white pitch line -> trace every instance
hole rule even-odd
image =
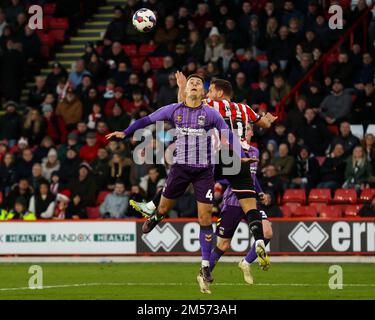
[[[44,286],[41,288],[19,287],[15,288],[0,288],[0,291],[14,291],[46,289],[65,288],[81,287],[96,286],[197,286],[196,283],[135,283],[128,282],[130,283],[85,283],[77,284],[55,285]],[[243,283],[215,283],[210,286],[270,286],[281,287],[285,286],[298,287],[328,287],[328,284],[323,284],[283,283],[256,283],[252,285],[247,284]],[[343,284],[344,287],[375,287],[375,284]]]

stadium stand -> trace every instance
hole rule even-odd
[[[149,200],[162,185],[169,168],[161,164],[140,166],[133,162],[134,141],[106,141],[104,135],[111,131],[124,129],[132,122],[177,99],[177,87],[174,72],[181,69],[186,75],[198,73],[206,78],[206,88],[211,80],[218,77],[231,81],[234,89],[234,101],[248,103],[258,112],[268,111],[278,115],[280,125],[267,130],[256,129],[252,141],[260,150],[258,177],[264,190],[271,194],[272,202],[266,210],[271,217],[281,210],[284,216],[293,218],[314,217],[322,218],[356,216],[364,204],[368,207],[375,195],[375,137],[374,40],[373,4],[367,1],[339,1],[344,9],[344,30],[328,28],[330,1],[309,0],[287,1],[235,1],[211,0],[203,2],[176,0],[159,1],[116,0],[70,1],[67,7],[63,1],[32,1],[43,5],[43,30],[34,31],[27,28],[27,11],[30,1],[12,0],[1,3],[0,14],[0,197],[1,208],[11,210],[18,196],[29,200],[33,194],[38,200],[37,219],[44,219],[42,208],[47,200],[57,203],[66,190],[70,191],[70,211],[75,218],[100,218],[99,206],[113,190],[116,180],[124,181],[127,197],[138,200]],[[157,12],[158,25],[151,33],[140,34],[132,26],[131,17],[139,7],[147,7]],[[280,143],[286,143],[294,162],[291,174],[285,176],[281,162],[274,164]],[[171,216],[186,216],[183,212],[192,212],[187,200],[171,212]],[[40,196],[39,183],[46,179],[50,186],[48,198]],[[131,208],[127,208],[126,217],[139,216]],[[301,156],[301,149],[309,151],[307,160]],[[185,196],[190,199],[193,195],[188,191]],[[156,166],[156,174],[150,169]]]

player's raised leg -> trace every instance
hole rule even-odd
[[[157,192],[152,200],[146,203],[147,202],[138,202],[134,200],[130,200],[129,203],[137,212],[139,212],[146,218],[150,217],[155,211],[159,205],[161,198],[162,194],[162,190],[161,190]]]

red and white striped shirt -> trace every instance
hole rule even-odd
[[[216,101],[209,99],[205,99],[206,104],[218,111],[224,119],[228,125],[231,130],[239,136],[242,140],[246,140],[247,128],[247,123],[256,123],[260,119],[260,115],[259,115],[249,106],[245,104],[240,103],[236,103],[226,100]]]

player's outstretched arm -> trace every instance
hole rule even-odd
[[[121,139],[124,139],[125,137],[125,133],[122,131],[117,131],[110,133],[105,136],[107,140],[112,139],[110,138],[114,137]]]
[[[178,71],[175,74],[176,79],[179,90],[178,91],[178,102],[182,102],[185,101],[186,97],[185,91],[187,80],[185,76],[182,72]]]

